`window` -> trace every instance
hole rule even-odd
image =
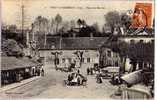
[[[145,41],[141,39],[139,42],[142,43]]]
[[[135,44],[135,40],[131,39],[133,40],[130,40],[130,44]]]
[[[65,63],[65,58],[62,58],[62,63]]]
[[[90,58],[87,58],[87,63],[90,63]]]
[[[51,49],[55,49],[55,46],[53,45],[52,44]]]
[[[70,64],[72,59],[70,58],[69,58],[68,59]]]
[[[111,51],[109,49],[107,52],[107,56],[110,57],[111,57]]]
[[[151,42],[154,43],[154,40],[152,38]]]
[[[118,57],[117,53],[113,54],[116,56],[113,57],[117,58]]]
[[[116,61],[115,64],[115,66],[118,66],[118,61]]]

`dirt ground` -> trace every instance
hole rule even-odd
[[[37,80],[34,81],[23,86],[10,90],[0,94],[1,98],[3,97],[8,98],[60,98],[73,99],[71,98],[83,99],[87,98],[88,99],[114,99],[110,97],[114,94],[118,87],[110,84],[108,79],[103,79],[103,83],[101,84],[96,83],[96,80],[95,75],[86,75],[86,69],[88,65],[83,65],[81,69],[80,68],[80,73],[81,73],[86,76],[87,76],[88,81],[87,82],[87,86],[66,86],[63,84],[63,80],[67,79],[67,77],[68,73],[57,71],[50,66],[45,68],[46,75]]]

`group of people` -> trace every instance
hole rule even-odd
[[[94,72],[93,68],[89,68],[88,66],[87,71],[87,75],[93,75],[93,70]]]
[[[70,73],[68,76],[68,81],[67,85],[71,85],[69,86],[75,85],[79,85],[77,86],[81,85],[85,85],[85,84],[87,80],[83,75],[81,75],[79,70],[77,70],[77,72]]]
[[[91,75],[96,74],[96,82],[98,83],[102,83],[102,78],[100,72],[100,68],[99,70],[98,64],[94,64],[94,67],[88,67],[87,70],[87,75]]]
[[[100,84],[100,83],[104,82],[102,80],[101,74],[97,74],[96,77],[96,82]]]
[[[69,59],[65,59],[63,65],[64,67],[57,68],[57,70],[59,70],[65,72],[72,72],[74,68],[75,70],[76,67],[76,61],[74,60],[73,59],[70,63]],[[56,64],[55,66],[57,66]]]
[[[111,83],[114,85],[118,85],[122,83],[122,80],[120,79],[120,75],[115,75],[113,74],[111,78]]]
[[[91,75],[100,73],[100,67],[99,69],[98,64],[94,64],[94,67],[88,67],[87,70],[87,75]]]
[[[32,67],[32,71],[31,71],[33,76],[44,76],[44,71],[43,64],[42,66],[36,67]],[[29,72],[29,71],[28,70],[28,72]]]
[[[70,85],[76,85],[74,84],[80,85],[80,78],[78,74],[76,73],[72,73],[68,75],[69,86]]]

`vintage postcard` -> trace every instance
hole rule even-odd
[[[1,78],[0,99],[59,99],[83,99],[112,100],[134,100],[138,99],[143,100],[147,100],[154,99],[154,81],[155,83],[154,74],[154,63],[155,53],[154,55],[155,29],[155,5],[154,0],[2,0],[1,5]]]

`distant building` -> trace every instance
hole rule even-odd
[[[72,62],[74,59],[76,62],[80,61],[79,60],[76,54],[74,54],[74,52],[79,51],[83,52],[82,60],[82,64],[86,64],[88,67],[92,67],[94,64],[95,63],[99,63],[99,56],[100,58],[99,50],[100,44],[104,43],[107,39],[106,37],[93,37],[93,39],[89,38],[91,37],[86,37],[66,38],[62,38],[62,41],[60,45],[60,38],[49,37],[48,39],[47,37],[47,44],[46,49],[41,46],[40,47],[39,51],[40,53],[40,57],[44,57],[45,59],[45,63],[52,66],[54,65],[55,57],[55,56],[50,53],[55,52],[60,52],[62,53],[58,55],[59,61],[59,66],[64,67],[65,65],[65,61]],[[60,47],[61,44],[61,49]],[[77,65],[79,64],[75,64]]]

